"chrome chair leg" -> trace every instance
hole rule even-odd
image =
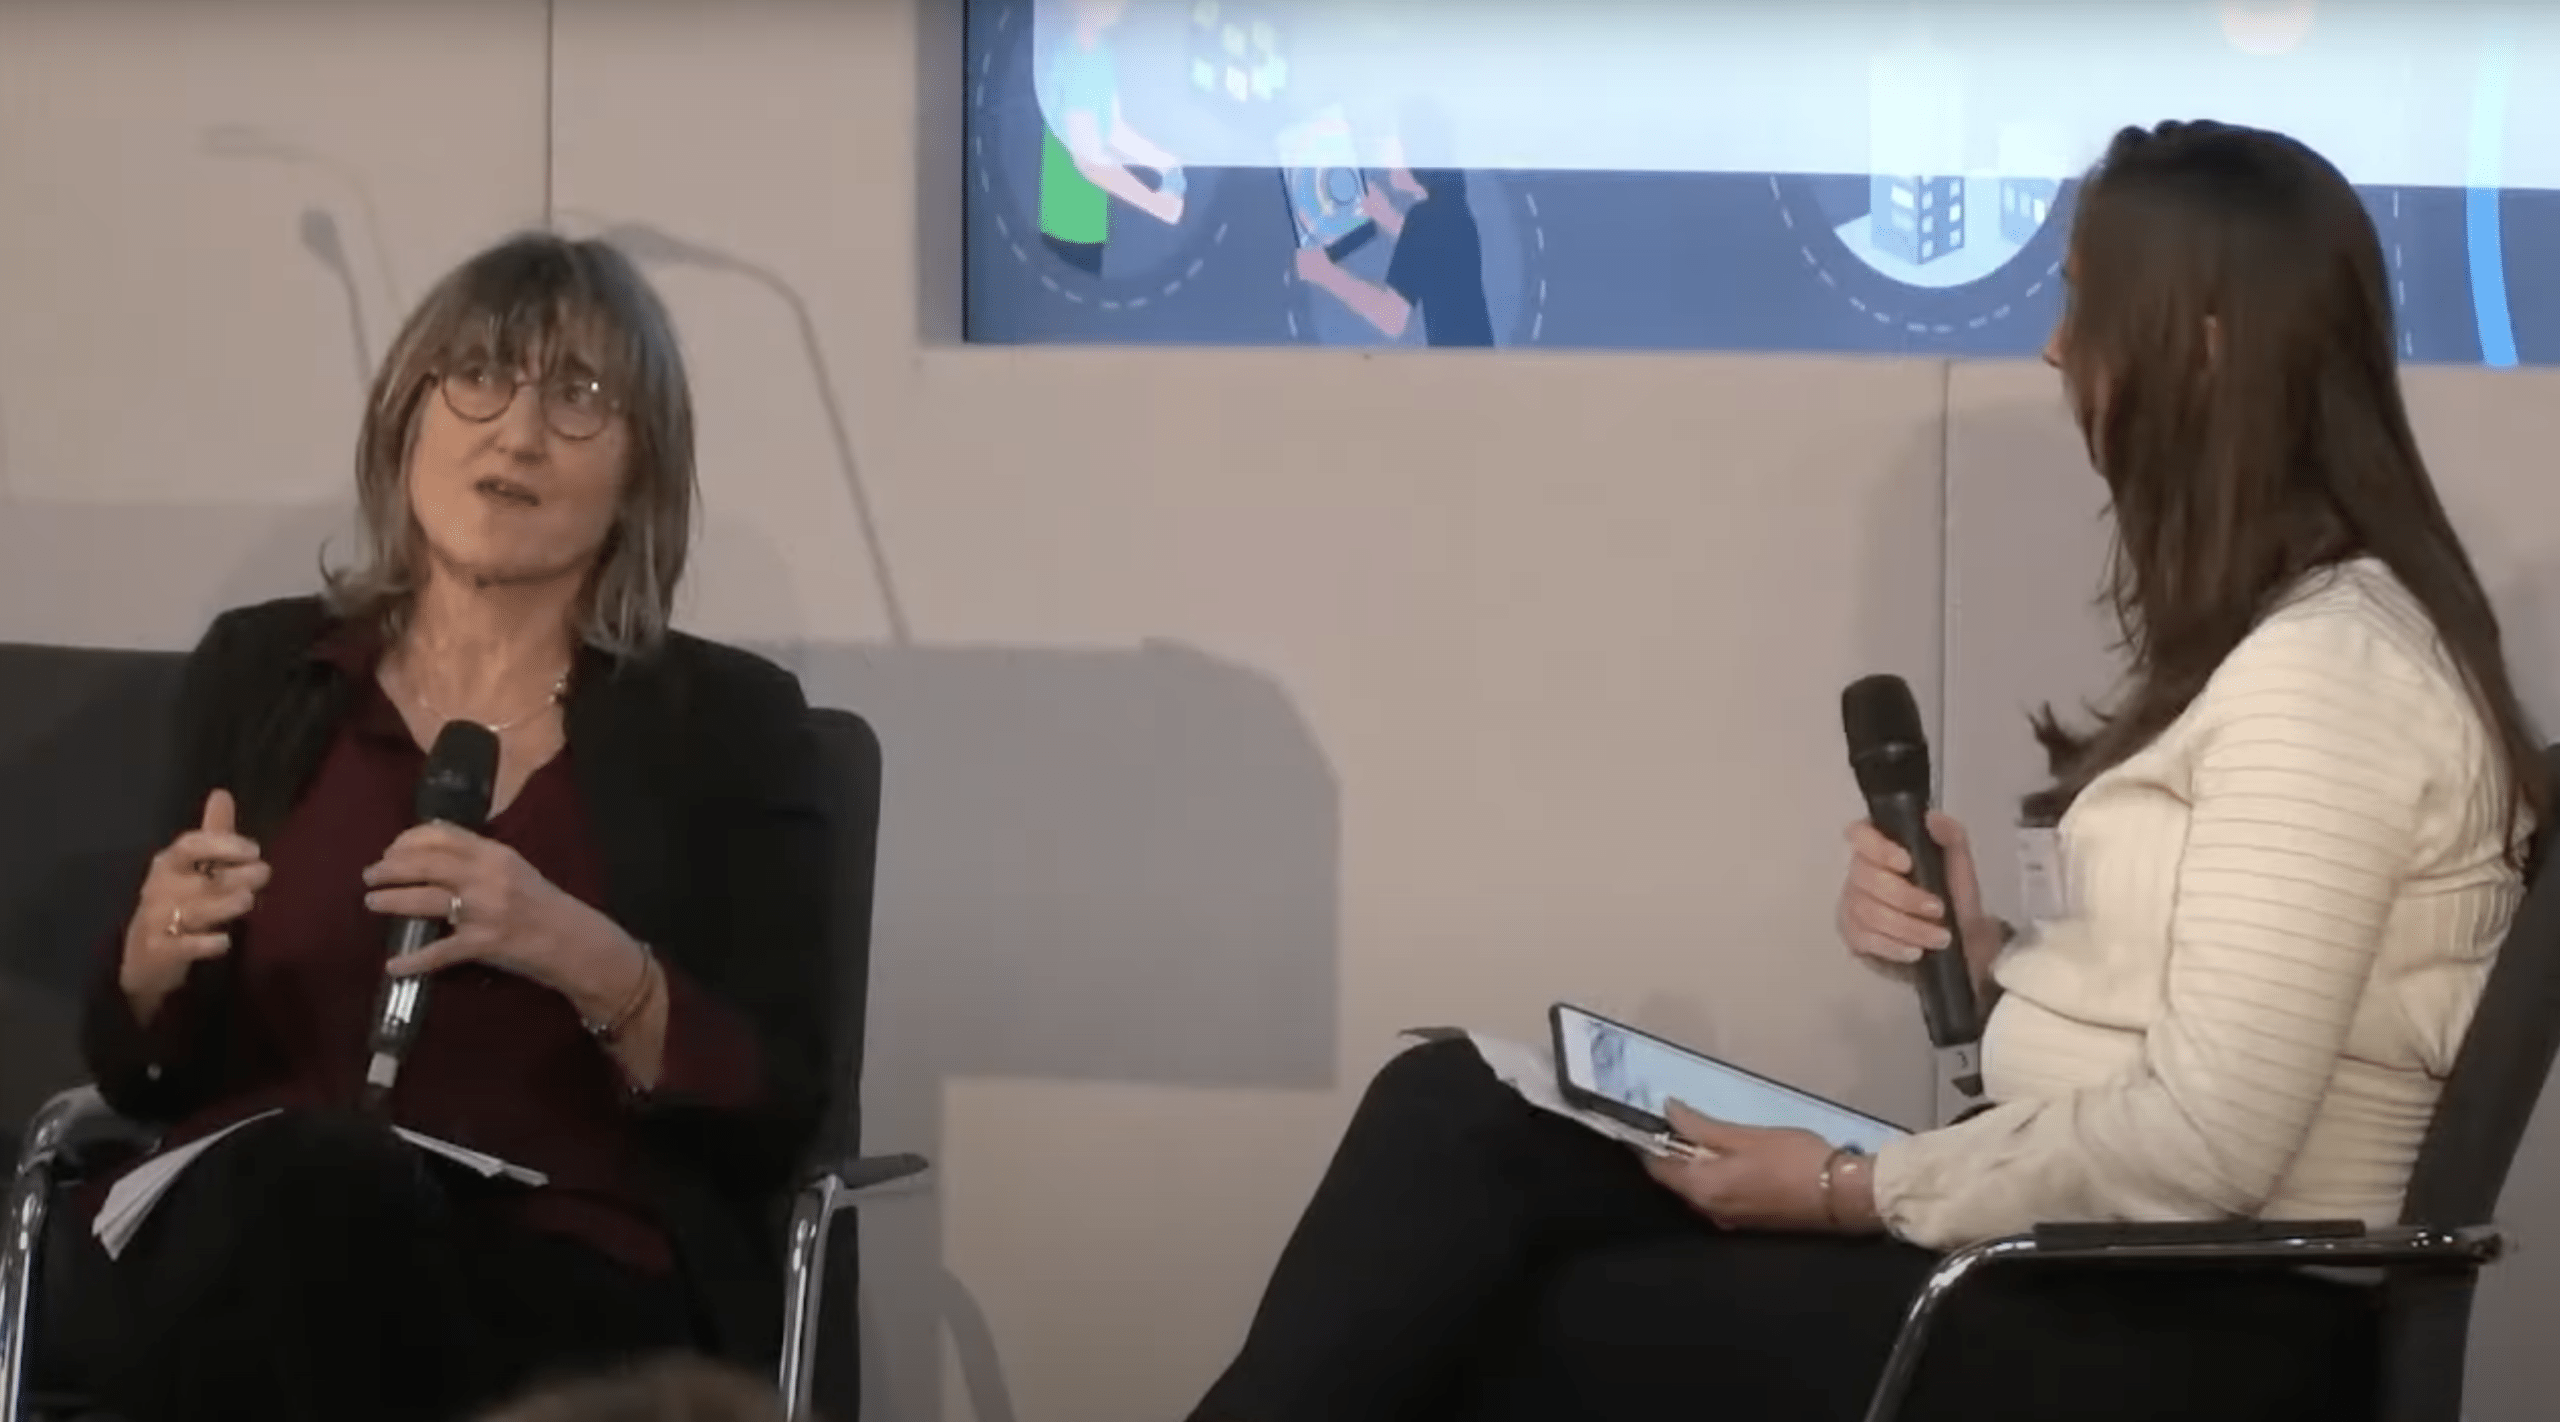
[[[5,1219],[0,1225],[0,1293],[0,1422],[20,1422],[28,1380],[28,1354],[38,1248],[45,1234],[50,1201],[51,1171],[31,1159],[15,1172],[8,1193]]]
[[[0,1422],[22,1422],[30,1366],[29,1354],[39,1255],[48,1221],[56,1164],[77,1124],[106,1113],[106,1108],[92,1087],[62,1093],[46,1103],[30,1123],[9,1183],[5,1218],[0,1218]]]
[[[827,1248],[835,1215],[851,1202],[851,1192],[831,1173],[803,1188],[795,1198],[786,1240],[784,1312],[781,1355],[777,1382],[790,1422],[805,1422],[810,1413]]]

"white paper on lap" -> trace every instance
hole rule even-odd
[[[135,1167],[112,1186],[93,1223],[92,1232],[110,1258],[119,1257],[174,1182],[211,1147],[242,1128],[280,1113],[269,1109],[185,1145],[161,1153]],[[413,1147],[444,1158],[487,1178],[505,1178],[532,1188],[547,1184],[547,1175],[493,1156],[396,1126],[395,1133]]]

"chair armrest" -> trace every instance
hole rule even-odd
[[[5,1207],[0,1209],[0,1422],[18,1422],[28,1379],[28,1352],[38,1253],[45,1237],[54,1192],[59,1182],[105,1154],[111,1147],[136,1143],[147,1149],[152,1137],[148,1129],[115,1113],[92,1086],[57,1094],[40,1107],[26,1130],[5,1191]]]
[[[2041,1225],[2020,1241],[2000,1241],[2004,1262],[2142,1262],[2181,1261],[2201,1264],[2407,1268],[2445,1265],[2474,1269],[2496,1261],[2505,1251],[2505,1237],[2494,1225],[2451,1229],[2411,1226],[2372,1228],[2357,1220],[2235,1220],[2203,1222],[2125,1223],[2060,1223]]]
[[[119,1114],[107,1105],[94,1086],[84,1086],[55,1095],[38,1110],[27,1129],[16,1166],[19,1174],[40,1169],[59,1174],[76,1174],[113,1154],[146,1152],[157,1143],[157,1129]]]
[[[835,1192],[861,1192],[918,1175],[930,1168],[930,1162],[923,1156],[911,1153],[895,1153],[884,1155],[850,1155],[814,1170],[802,1183],[801,1193],[825,1190],[831,1185]]]
[[[1867,1422],[1889,1422],[1896,1418],[1913,1382],[1939,1312],[1950,1295],[1982,1269],[1990,1265],[2182,1263],[2238,1270],[2313,1266],[2473,1272],[2504,1254],[2505,1236],[2493,1225],[2448,1229],[2420,1226],[2369,1227],[2356,1220],[2234,1220],[2228,1221],[2137,1223],[2051,1223],[2024,1234],[1983,1242],[1949,1254],[1936,1266],[1906,1311],[1903,1326],[1866,1413]]]
[[[848,1155],[812,1171],[795,1196],[786,1238],[784,1324],[777,1382],[790,1419],[800,1422],[809,1416],[820,1308],[824,1292],[829,1236],[836,1214],[857,1204],[863,1192],[925,1172],[931,1162],[919,1154],[900,1153],[880,1156]]]

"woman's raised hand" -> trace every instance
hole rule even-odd
[[[218,788],[208,796],[200,825],[182,834],[153,858],[124,938],[118,983],[144,1017],[181,984],[193,963],[225,954],[231,946],[230,927],[249,912],[271,873],[256,844],[236,833],[234,797]]]

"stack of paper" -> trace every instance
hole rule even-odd
[[[111,1259],[123,1250],[173,1182],[207,1149],[237,1130],[278,1113],[270,1109],[186,1145],[162,1152],[132,1169],[111,1188],[93,1224],[93,1232]]]
[[[503,1178],[531,1187],[539,1187],[548,1184],[547,1176],[538,1171],[451,1143],[402,1128],[395,1128],[395,1133],[411,1145],[459,1164],[487,1178]]]
[[[233,1132],[279,1113],[270,1109],[200,1139],[159,1154],[138,1165],[111,1188],[92,1226],[94,1234],[109,1257],[118,1257],[172,1185],[205,1151]],[[547,1175],[529,1168],[403,1128],[394,1128],[397,1135],[412,1146],[454,1162],[486,1178],[504,1178],[533,1188],[547,1184]]]

